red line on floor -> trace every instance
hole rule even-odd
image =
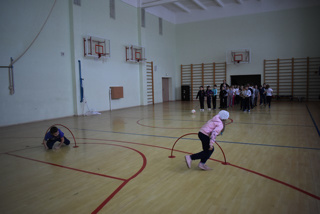
[[[93,214],[95,214],[99,212],[113,197],[130,181],[125,181],[110,195],[109,196],[109,197],[104,200],[92,213]]]
[[[130,147],[123,146],[114,144],[109,144],[111,145],[118,146],[130,149],[134,151],[135,151],[140,154],[143,159],[143,164],[139,171],[137,172],[128,179],[125,181],[108,197],[91,213],[95,214],[97,213],[117,194],[129,181],[130,181],[137,176],[143,171],[146,166],[147,162],[147,160],[144,154],[141,152],[137,150]],[[101,144],[99,143],[89,143],[92,144]]]
[[[14,156],[20,158],[21,158],[38,162],[46,164],[63,168],[68,169],[85,173],[99,176],[110,178],[123,181],[126,181],[126,179],[116,177],[112,176],[110,176],[103,174],[92,172],[79,169],[74,168],[61,165],[48,162],[35,159],[22,156],[14,154],[6,153],[7,155]]]
[[[320,200],[320,197],[318,196],[301,189],[292,185],[276,179],[266,175],[260,173],[255,171],[238,166],[233,164],[228,164],[231,166],[247,171],[252,173],[263,177],[276,182],[284,185],[294,189],[305,194],[310,196],[318,200]]]
[[[30,149],[39,148],[39,147],[43,148],[43,146],[34,146],[32,147],[28,147],[21,149],[19,149],[11,151],[0,153],[1,154],[14,153],[12,152],[22,151]]]
[[[229,163],[229,164],[225,166],[232,166],[236,168],[241,169],[246,171],[260,176],[273,181],[281,184],[291,188],[305,194],[314,198],[318,200],[320,200],[320,197],[304,190],[292,185],[287,183],[263,174],[246,168]],[[94,140],[105,141],[110,141],[117,142],[134,144],[139,145],[152,147],[164,149],[172,151],[170,150],[172,149],[168,148],[159,146],[151,145],[140,143],[129,142],[123,141],[113,140],[99,139],[83,138],[79,138],[82,139]],[[187,154],[193,154],[191,153],[179,150],[175,150],[174,148],[174,151]],[[222,163],[224,163],[224,161],[217,160],[212,158],[209,159],[215,161]]]
[[[161,127],[151,126],[145,125],[139,122],[144,119],[141,119],[136,122],[136,123],[141,126],[152,128],[156,128],[167,129],[198,129],[202,127],[197,127],[183,128],[179,128],[165,127]]]
[[[141,143],[130,142],[126,141],[114,140],[101,139],[89,138],[77,138],[80,139],[88,140],[105,141],[116,142],[132,144],[146,146],[157,148],[168,150],[170,150],[171,152],[171,148],[164,147],[160,146],[153,145]],[[173,151],[179,152],[187,154],[193,154],[191,153],[180,150],[174,149]],[[221,161],[216,159],[210,158],[212,160],[217,162],[224,163],[224,161]],[[104,143],[93,143],[96,144],[106,144]],[[81,144],[86,144],[84,143],[78,143]]]
[[[164,127],[150,126],[142,124],[140,121],[144,119],[141,119],[136,122],[139,126],[140,125],[146,127],[153,128],[168,129],[199,129],[202,127],[197,127],[181,128],[176,128],[178,127],[174,128],[168,127]],[[233,123],[233,120],[230,118],[229,117],[230,122],[228,123],[225,124],[227,125],[231,123]],[[198,121],[201,122],[203,121]]]
[[[63,168],[77,171],[82,172],[89,174],[110,178],[123,181],[123,183],[110,195],[91,213],[97,213],[115,196],[126,184],[137,176],[145,169],[147,162],[145,155],[141,152],[133,148],[125,146],[115,144],[103,143],[80,143],[83,144],[92,144],[109,145],[121,147],[129,149],[139,153],[143,160],[143,163],[140,169],[133,175],[129,178],[128,179],[124,179],[97,173],[92,172],[78,169],[64,166],[62,165],[52,163],[39,160],[22,156],[14,154],[7,153],[3,153],[7,155],[25,159],[50,165],[59,167]],[[129,143],[131,142],[126,142]],[[16,150],[19,151],[21,150]]]

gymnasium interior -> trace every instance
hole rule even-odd
[[[152,213],[247,214],[320,213],[320,21],[320,2],[315,0],[89,0],[1,0],[0,71],[0,140],[0,214],[33,213]],[[273,90],[271,106],[261,104],[258,95],[257,104],[250,112],[240,110],[239,103],[224,109],[230,113],[224,131],[217,136],[214,151],[207,164],[212,170],[200,170],[196,159],[190,169],[186,166],[185,156],[202,151],[202,144],[198,137],[199,129],[220,112],[219,91],[224,79],[228,85],[269,85]],[[47,150],[42,141],[52,126],[56,126],[71,143]],[[198,95],[199,86],[218,88],[217,106],[209,108],[205,99],[204,111],[200,111]]]

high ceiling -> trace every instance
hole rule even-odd
[[[231,4],[242,4],[249,0],[142,0],[141,3],[141,7],[147,8],[149,7],[162,6],[175,13],[182,12],[191,13],[192,11],[199,10],[208,10],[208,8],[213,7],[225,7]]]
[[[320,5],[320,0],[121,0],[136,7],[145,8],[147,12],[151,13],[168,21],[176,24],[200,21],[204,20],[221,18],[226,17],[266,12],[304,7],[308,7],[318,5]]]

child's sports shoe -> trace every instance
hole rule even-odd
[[[186,155],[185,158],[186,163],[188,168],[190,169],[191,167],[191,163],[192,161],[190,155]]]
[[[211,168],[204,164],[200,162],[198,166],[200,169],[207,171],[208,170],[213,170]]]

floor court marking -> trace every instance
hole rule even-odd
[[[314,127],[311,125],[298,125],[282,124],[270,124],[254,123],[238,122],[234,122],[234,124],[238,124],[253,125],[259,125],[274,126],[287,126],[302,127]]]
[[[5,152],[1,152],[0,154],[4,154],[11,153],[15,152],[22,151],[30,149],[42,147],[43,149],[43,146],[34,146],[30,147],[32,146],[28,146],[25,148],[16,150]]]
[[[58,167],[71,170],[85,173],[99,176],[104,177],[105,177],[118,180],[125,181],[126,179],[116,177],[98,173],[88,171],[75,168],[62,165],[49,162],[45,161],[43,161],[27,157],[19,155],[14,154],[6,153],[6,155],[12,156],[20,158],[37,162],[41,163]]]
[[[260,146],[275,147],[284,148],[297,149],[316,150],[320,150],[320,148],[306,147],[287,146],[278,145],[270,144],[266,144],[250,143],[240,142],[222,141],[218,141],[224,143],[237,144],[255,146]],[[86,131],[99,132],[113,133],[118,134],[133,135],[149,137],[167,138],[172,139],[177,139],[178,137],[165,136],[161,135],[152,135],[135,133],[117,132],[111,131],[97,130],[87,129],[83,129],[73,128],[76,130]],[[183,138],[181,139],[190,140],[199,140],[196,138]]]
[[[79,143],[82,144],[90,144],[105,145],[109,145],[126,148],[134,151],[138,153],[142,157],[143,161],[143,163],[140,169],[128,179],[125,179],[107,175],[88,171],[74,168],[61,165],[48,162],[35,159],[22,156],[14,154],[6,153],[5,154],[7,155],[16,157],[37,162],[67,169],[84,173],[100,176],[117,180],[123,181],[123,183],[116,188],[92,213],[94,214],[98,213],[121,189],[130,181],[136,177],[145,169],[147,162],[145,155],[141,152],[133,148],[116,144],[102,143]],[[17,150],[13,152],[16,152],[21,150]],[[36,148],[38,147],[33,147]]]
[[[202,127],[184,127],[186,128],[176,127],[177,128],[173,127],[160,127],[145,125],[140,122],[141,121],[145,119],[141,119],[135,122],[137,123],[137,124],[144,127],[153,128],[169,129],[198,129]]]
[[[261,123],[257,123],[241,122],[233,122],[233,124],[239,124],[254,125],[259,125],[274,126],[296,126],[300,127],[298,126],[307,127],[313,127],[313,125],[299,125],[283,124],[273,124]],[[198,122],[204,123],[208,121],[202,121],[198,120],[200,121],[190,120],[173,120],[175,121],[183,121]],[[173,119],[164,119],[167,120],[171,120]]]
[[[143,165],[137,173],[136,173],[128,179],[122,179],[123,183],[114,190],[114,192],[107,197],[92,213],[98,213],[116,194],[131,180],[137,176],[143,171],[146,166],[147,160],[143,153],[133,148],[115,144],[103,143],[78,143],[81,144],[91,144],[106,145],[110,145],[122,147],[127,148],[133,150],[137,152],[142,156],[143,160]],[[318,200],[320,200],[320,197],[313,194],[304,190],[287,183],[255,171],[230,163],[229,162],[229,166],[233,166],[234,167],[257,175],[278,183],[286,186],[305,194]],[[171,150],[171,148],[164,147],[160,146],[151,145],[140,143],[130,142],[126,141],[112,140],[103,139],[83,138],[77,138],[80,139],[86,140],[107,141],[125,143],[152,147],[164,149],[172,151]],[[17,155],[7,153],[7,155],[9,155],[30,160],[47,164],[64,168],[82,172],[91,174],[95,175],[99,175],[98,173],[94,173],[69,167],[67,167],[38,160]],[[187,154],[191,154],[191,153],[179,150],[174,149],[173,151]],[[223,161],[218,160],[211,158],[209,159],[218,162],[223,163]],[[105,175],[102,176],[105,177],[118,179],[115,177]]]
[[[308,111],[310,116],[315,128],[316,128],[317,131],[320,138],[320,132],[316,123],[309,109],[307,104],[306,103],[306,107]]]
[[[284,148],[297,149],[314,150],[320,150],[320,148],[307,147],[303,147],[289,146],[280,145],[264,144],[248,143],[242,142],[238,142],[222,141],[218,141],[220,142],[234,144],[240,144],[254,146],[258,146],[275,147]]]
[[[293,124],[295,125],[289,124],[276,124],[258,123],[240,122],[232,122],[235,124],[239,124],[254,125],[258,125],[275,126],[286,126],[303,127],[313,127],[313,125],[299,125]],[[172,121],[185,121],[196,122],[203,123],[207,122],[207,120],[203,121],[199,120],[184,120],[166,119],[157,119],[155,120]],[[161,128],[170,129],[165,127],[160,127],[150,126],[142,124],[141,123],[140,121],[145,119],[141,119],[137,121],[137,124],[151,128]],[[173,127],[172,129],[188,129],[201,128],[201,127],[183,128],[177,128]],[[147,119],[149,118],[144,118]]]
[[[145,119],[141,119],[135,122],[138,124],[138,125],[150,128],[154,128],[165,129],[199,129],[202,127],[191,127],[187,128],[175,127],[160,127],[145,125],[140,122],[141,121]],[[227,123],[224,125],[228,125],[232,123],[233,123],[233,119],[229,118],[227,118],[231,121]]]
[[[251,170],[240,166],[234,165],[236,164],[229,163],[229,165],[224,165],[227,166],[232,166],[236,168],[241,169],[246,171],[257,175],[267,179],[286,186],[305,194],[318,200],[320,200],[320,197],[316,195],[304,190],[292,185],[287,183],[263,174],[256,171]],[[146,144],[140,143],[131,142],[116,140],[99,139],[89,138],[78,138],[81,139],[88,140],[107,141],[118,142],[123,143],[127,143],[132,144],[145,146],[159,148],[169,150],[171,151],[171,148]],[[188,154],[192,154],[192,153],[174,149],[173,151]],[[223,163],[224,161],[217,160],[212,158],[209,159],[218,162]]]
[[[117,194],[129,181],[130,181],[136,177],[145,169],[147,162],[147,160],[144,154],[141,152],[137,150],[130,147],[125,147],[120,145],[114,144],[112,144],[110,145],[119,146],[130,149],[139,153],[143,159],[143,164],[139,171],[137,172],[128,179],[125,181],[110,195],[91,213],[95,214],[97,213]],[[96,144],[94,143],[89,143],[92,144]],[[84,142],[83,144],[85,144]]]

